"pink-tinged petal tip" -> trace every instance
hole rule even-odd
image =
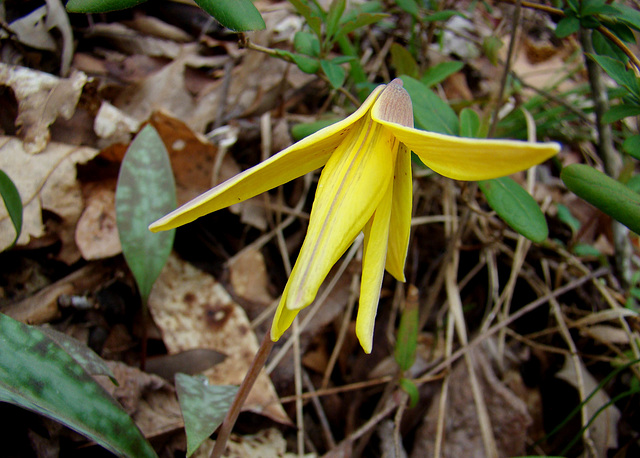
[[[413,128],[413,112],[411,99],[408,93],[403,87],[402,82],[398,77],[386,86],[376,101],[372,108],[372,118],[376,121],[390,122],[401,125],[406,127]]]

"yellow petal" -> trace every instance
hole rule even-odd
[[[398,144],[389,131],[379,124],[373,122],[369,116],[365,116],[347,135],[326,164],[319,181],[310,217],[309,228],[289,281],[290,288],[286,300],[286,307],[292,310],[303,308],[311,303],[324,279],[333,265],[345,251],[370,218],[392,181],[392,176]]]
[[[352,128],[353,124],[362,118],[369,110],[385,86],[381,85],[374,90],[358,110],[345,119],[323,129],[303,139],[268,159],[226,181],[192,200],[150,225],[149,229],[154,232],[170,229],[191,222],[200,217],[250,198],[292,180],[324,165],[334,150]]]
[[[404,269],[407,254],[410,235],[412,208],[412,183],[411,160],[411,153],[405,146],[401,144],[398,151],[393,184],[393,193],[390,222],[390,229],[388,241],[388,249],[386,263],[386,270],[399,281],[405,282]]]
[[[356,322],[356,334],[366,354],[371,354],[375,321],[381,288],[387,251],[387,244],[389,236],[389,223],[392,212],[392,197],[394,190],[390,185],[372,217],[364,229],[364,237],[361,287],[358,312]]]
[[[533,143],[511,140],[504,140],[461,138],[435,133],[423,131],[380,119],[375,119],[392,131],[398,140],[419,156],[426,165],[436,172],[447,177],[460,180],[482,180],[505,176],[543,162],[559,152],[560,146],[556,143]]]
[[[287,284],[284,290],[273,320],[271,330],[271,340],[275,342],[279,340],[282,335],[292,324],[299,311],[300,310],[289,310],[285,305],[287,295],[289,288],[289,284]]]

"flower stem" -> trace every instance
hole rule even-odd
[[[215,445],[211,454],[211,458],[219,458],[224,453],[228,439],[235,424],[242,407],[269,355],[274,344],[270,337],[270,333],[267,332],[242,383],[226,416],[221,427],[216,440]]]

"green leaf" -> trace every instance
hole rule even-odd
[[[572,164],[562,169],[561,179],[570,190],[583,199],[626,226],[633,231],[640,235],[640,195],[621,183],[589,166],[582,164]]]
[[[342,119],[343,118],[338,118],[330,117],[332,118],[322,119],[314,122],[308,123],[302,123],[294,125],[291,129],[291,133],[292,137],[296,142],[324,128],[329,126]]]
[[[402,390],[406,392],[409,396],[409,406],[412,408],[416,406],[419,400],[419,391],[417,387],[414,382],[406,378],[402,378],[399,380],[399,384]]]
[[[322,21],[320,17],[305,3],[300,0],[289,0],[289,1],[300,15],[303,16],[307,24],[320,40],[322,36],[321,25],[322,27]]]
[[[319,61],[315,58],[310,57],[305,55],[293,53],[289,51],[280,49],[275,49],[276,55],[282,56],[296,64],[303,72],[311,74],[315,74],[320,67]]]
[[[470,138],[477,138],[480,126],[480,117],[473,109],[469,108],[464,108],[460,114],[460,136]]]
[[[584,257],[592,257],[599,258],[603,256],[601,252],[591,244],[583,243],[578,243],[573,246],[571,251],[577,256]]]
[[[464,63],[459,61],[446,61],[448,62],[443,62],[429,68],[425,71],[420,81],[427,87],[431,87],[443,81],[449,76],[458,72],[464,67]]]
[[[266,25],[260,13],[250,0],[194,0],[201,8],[220,22],[223,26],[235,31],[243,31],[260,30],[265,29]]]
[[[415,17],[417,17],[419,13],[419,7],[416,1],[414,0],[396,0],[396,4],[399,8]]]
[[[618,13],[615,18],[633,28],[640,31],[640,12],[634,8],[628,6],[624,4],[616,2],[611,5]]]
[[[627,117],[640,115],[640,106],[633,104],[629,104],[624,103],[617,105],[613,106],[604,114],[603,118],[603,122],[608,123],[616,122]]]
[[[575,16],[566,16],[559,21],[556,27],[555,34],[558,38],[565,38],[572,34],[577,33],[580,27],[580,20]]]
[[[573,233],[577,233],[581,227],[581,223],[578,219],[574,217],[569,208],[562,204],[556,204],[557,212],[558,219],[570,227]]]
[[[15,185],[8,175],[4,171],[0,170],[0,191],[5,207],[14,227],[16,234],[12,244],[15,244],[19,237],[21,232],[23,219],[23,207],[19,193]]]
[[[623,51],[619,47],[614,45],[610,40],[602,35],[597,29],[592,32],[592,36],[593,46],[596,54],[601,55],[605,55],[609,57],[613,58],[617,60],[623,60],[627,58]]]
[[[423,20],[429,22],[441,21],[445,21],[449,19],[454,16],[459,16],[463,18],[467,18],[464,14],[458,11],[454,10],[443,10],[431,14],[424,17]]]
[[[332,87],[336,89],[341,87],[345,80],[346,76],[346,72],[342,67],[331,61],[321,60],[320,64]]]
[[[394,42],[390,49],[392,66],[396,69],[396,75],[407,75],[417,79],[418,75],[418,65],[414,58],[407,48]]]
[[[175,230],[153,233],[148,230],[148,225],[176,208],[175,184],[167,151],[158,133],[151,125],[147,125],[137,135],[130,145],[122,162],[119,174],[116,192],[116,220],[124,257],[136,280],[144,304],[147,299],[153,285],[165,264],[172,248]]]
[[[482,48],[484,53],[493,65],[498,65],[499,61],[499,50],[503,47],[504,43],[499,37],[494,35],[491,35],[484,38],[482,44]]]
[[[327,40],[331,42],[333,38],[337,33],[340,20],[344,12],[346,4],[346,0],[333,0],[330,5],[327,17],[326,26],[326,32]]]
[[[418,304],[417,300],[407,300],[401,315],[395,351],[395,359],[402,372],[409,370],[413,365],[415,361],[417,342],[419,315]]]
[[[457,135],[459,132],[459,124],[458,117],[451,107],[439,97],[434,92],[418,81],[408,76],[403,76],[402,78],[404,85],[412,100],[415,123],[420,128],[424,130],[451,135]]]
[[[632,176],[626,184],[630,189],[637,193],[640,193],[640,174]]]
[[[213,433],[222,422],[238,390],[238,386],[209,386],[207,377],[201,376],[193,376],[180,373],[175,375],[176,389],[185,425],[187,440],[187,457],[191,456],[202,443],[206,439]]]
[[[116,455],[135,457],[156,457],[155,452],[123,409],[100,385],[91,378],[75,360],[39,330],[0,314],[0,401],[8,402],[38,413],[62,423],[99,444]]]
[[[131,8],[146,1],[147,0],[69,0],[66,5],[67,11],[74,13],[100,13]]]
[[[502,177],[497,179],[481,181],[478,183],[490,206],[510,227],[520,234],[535,242],[542,242],[548,237],[548,229],[545,217],[533,197],[511,178],[507,177]]]
[[[627,70],[625,64],[622,62],[607,56],[601,56],[592,54],[588,56],[598,63],[608,75],[616,81],[620,86],[624,87],[637,97],[640,97],[640,86],[638,85],[638,81],[633,71]]]
[[[68,335],[58,331],[48,326],[43,326],[38,329],[45,335],[59,346],[65,351],[90,375],[101,375],[108,376],[114,384],[117,384],[114,374],[104,360],[86,345],[74,338]]]
[[[314,57],[318,57],[320,54],[320,44],[318,38],[313,34],[306,32],[300,31],[295,34],[294,39],[294,47],[297,52],[309,56]]]
[[[373,14],[369,13],[362,13],[353,20],[341,23],[340,27],[335,37],[336,40],[358,29],[378,22],[390,16],[388,14],[380,13]]]

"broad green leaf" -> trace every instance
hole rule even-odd
[[[604,114],[603,118],[603,122],[608,123],[615,122],[630,116],[635,116],[640,115],[640,105],[622,103],[618,105],[613,106]]]
[[[324,128],[329,126],[342,119],[342,118],[333,118],[322,119],[314,122],[308,123],[302,123],[294,125],[291,129],[291,133],[292,137],[296,142]]]
[[[583,0],[582,2],[581,15],[584,16],[600,14],[603,15],[614,14],[618,11],[608,6],[604,0]]]
[[[300,31],[295,34],[294,39],[294,47],[297,52],[309,56],[314,57],[318,57],[320,54],[320,44],[317,37],[313,34],[306,32]]]
[[[611,5],[618,13],[615,17],[620,21],[637,30],[640,31],[640,11],[619,2],[616,2]]]
[[[623,51],[619,47],[614,45],[610,40],[602,35],[598,30],[593,30],[592,37],[593,45],[595,52],[599,55],[603,55],[619,60],[623,60],[627,58]]]
[[[548,237],[548,229],[545,217],[533,197],[511,178],[507,177],[502,177],[497,179],[481,181],[478,184],[492,209],[514,230],[534,242],[542,242]]]
[[[0,313],[0,401],[8,402],[38,413],[60,422],[99,444],[116,455],[135,457],[155,457],[156,453],[140,432],[132,420],[122,408],[98,383],[94,381],[74,359],[38,329],[24,324]]]
[[[326,32],[327,40],[331,41],[336,34],[339,26],[340,20],[344,12],[346,4],[346,0],[332,0],[328,13],[326,23]]]
[[[457,135],[459,132],[459,124],[458,117],[451,107],[439,97],[431,90],[418,81],[408,76],[402,76],[403,83],[412,100],[415,123],[421,129],[451,135]]]
[[[8,175],[4,171],[0,170],[0,191],[5,207],[14,227],[16,234],[12,244],[15,244],[19,237],[21,232],[23,219],[23,207],[19,193],[15,185]]]
[[[176,389],[185,425],[187,440],[187,457],[191,456],[202,443],[206,439],[213,433],[222,422],[238,390],[238,386],[214,386],[208,385],[208,379],[203,376],[192,376],[179,373],[175,375]]]
[[[115,385],[117,383],[114,374],[104,360],[86,345],[74,338],[64,333],[58,331],[48,326],[41,326],[40,331],[64,350],[90,375],[104,375],[109,377]]]
[[[409,396],[409,406],[412,408],[416,406],[419,400],[419,391],[417,387],[414,382],[406,378],[402,378],[399,380],[399,384],[402,390],[406,392]]]
[[[66,11],[78,13],[100,13],[131,8],[146,1],[147,0],[69,0],[66,5]]]
[[[320,64],[332,87],[336,89],[341,87],[344,82],[346,77],[346,73],[344,69],[339,65],[331,61],[321,60]]]
[[[393,42],[390,49],[392,66],[396,69],[396,75],[407,75],[413,78],[418,78],[418,65],[413,56],[406,47]]]
[[[423,84],[429,88],[443,81],[449,76],[458,72],[464,67],[464,63],[459,61],[446,61],[438,64],[427,69],[420,80]]]
[[[147,299],[153,285],[165,264],[172,248],[175,230],[153,233],[148,230],[148,225],[176,208],[175,184],[167,151],[159,135],[151,125],[147,125],[137,135],[130,145],[121,164],[116,191],[116,220],[124,257],[136,280],[144,304]]]
[[[627,70],[624,63],[622,62],[607,56],[589,55],[589,57],[596,61],[610,77],[614,79],[620,86],[624,87],[630,91],[630,93],[638,97],[640,96],[640,87],[637,79],[633,71]]]
[[[395,359],[400,368],[403,372],[408,370],[414,365],[417,345],[419,313],[417,300],[406,300],[405,307],[401,315],[395,350]]]
[[[556,27],[555,34],[558,38],[564,38],[575,33],[579,31],[580,25],[580,20],[575,16],[566,16],[559,21]]]
[[[415,17],[417,17],[419,12],[419,8],[417,2],[414,0],[396,0],[396,4],[399,8]]]
[[[469,108],[464,108],[460,114],[460,136],[463,137],[474,138],[478,137],[478,134],[480,126],[480,120],[479,116],[473,109]]]
[[[610,30],[613,34],[622,40],[628,43],[635,43],[635,36],[633,32],[630,27],[625,24],[621,23],[607,23],[606,28]]]
[[[621,183],[589,166],[582,164],[572,164],[562,169],[561,179],[570,190],[583,199],[626,226],[633,231],[640,235],[640,195]]]
[[[624,151],[628,154],[636,159],[640,160],[640,135],[634,135],[629,137],[624,141],[622,146]]]
[[[224,26],[234,31],[243,31],[260,30],[265,29],[266,25],[260,13],[250,0],[195,0],[196,3],[205,11],[216,19]]]

